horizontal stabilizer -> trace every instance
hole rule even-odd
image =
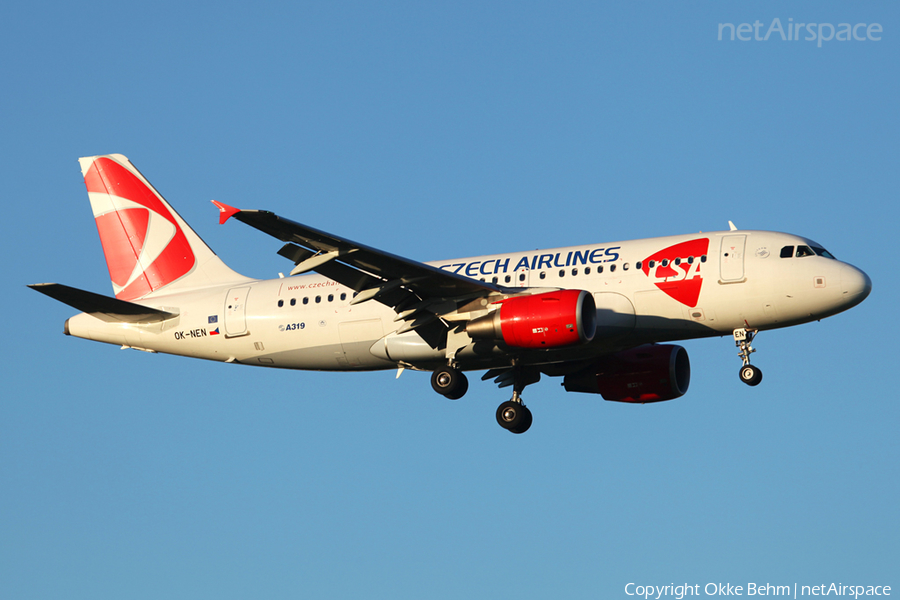
[[[60,284],[52,283],[34,284],[27,286],[33,289],[74,308],[106,322],[144,323],[157,322],[172,318],[178,315],[172,313],[152,308]]]

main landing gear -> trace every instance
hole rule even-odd
[[[434,391],[452,400],[460,399],[468,391],[468,381],[465,375],[457,368],[450,366],[445,366],[434,371],[431,378],[431,383]]]
[[[742,359],[743,364],[739,372],[740,380],[750,386],[757,386],[762,380],[762,371],[757,367],[750,364],[750,354],[756,351],[751,345],[751,343],[758,330],[749,328],[750,327],[743,328],[735,329],[733,333],[736,345],[739,350],[738,356]]]
[[[513,368],[500,375],[497,379],[501,386],[513,385],[513,395],[511,399],[501,404],[496,411],[496,420],[501,427],[515,434],[521,434],[528,430],[532,424],[533,419],[531,411],[522,403],[521,394],[525,387],[540,380],[540,372],[534,369],[514,365]]]
[[[532,423],[533,419],[531,411],[522,403],[521,398],[514,395],[513,399],[502,403],[498,408],[496,412],[496,420],[500,426],[515,434],[519,434],[523,433],[529,429]]]
[[[513,433],[525,433],[531,425],[532,418],[531,412],[522,400],[522,392],[526,386],[541,380],[541,372],[532,367],[524,367],[514,362],[512,368],[486,372],[482,379],[489,379],[496,375],[495,381],[502,387],[513,386],[513,397],[502,404],[497,408],[497,424],[504,429]]]
[[[496,371],[489,371],[485,377],[489,378],[500,372],[497,380],[501,387],[512,385],[514,390],[512,399],[501,404],[496,411],[496,419],[499,425],[512,433],[521,434],[529,429],[533,420],[532,413],[522,402],[521,393],[527,385],[537,382],[540,378],[540,372],[532,369],[526,369],[515,366],[511,369],[503,369]],[[468,388],[468,382],[466,377],[458,368],[449,365],[438,368],[432,373],[431,382],[434,390],[449,399],[455,400],[461,398],[466,392]]]

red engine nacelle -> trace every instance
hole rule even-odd
[[[564,377],[564,386],[567,391],[599,393],[607,400],[636,403],[644,403],[670,400],[682,396],[688,389],[690,378],[690,365],[687,352],[683,347],[672,345],[645,345],[602,358],[588,369]]]
[[[500,301],[500,308],[487,315],[469,321],[465,330],[472,338],[498,340],[511,347],[535,349],[540,348],[553,348],[589,342],[593,337],[596,329],[596,309],[592,294],[582,290],[561,290],[526,296],[516,296]]]

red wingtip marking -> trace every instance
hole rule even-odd
[[[227,205],[218,201],[212,200],[211,202],[218,208],[220,212],[219,223],[223,224],[232,216],[242,211],[241,210]]]

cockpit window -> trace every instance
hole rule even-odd
[[[827,258],[836,259],[833,255],[822,247],[813,246],[812,249],[817,255]]]
[[[835,259],[833,255],[822,247],[814,246],[801,245],[796,247],[796,257],[802,257],[818,255],[826,258]],[[794,256],[794,246],[786,246],[781,249],[780,254],[781,258],[790,258]]]

